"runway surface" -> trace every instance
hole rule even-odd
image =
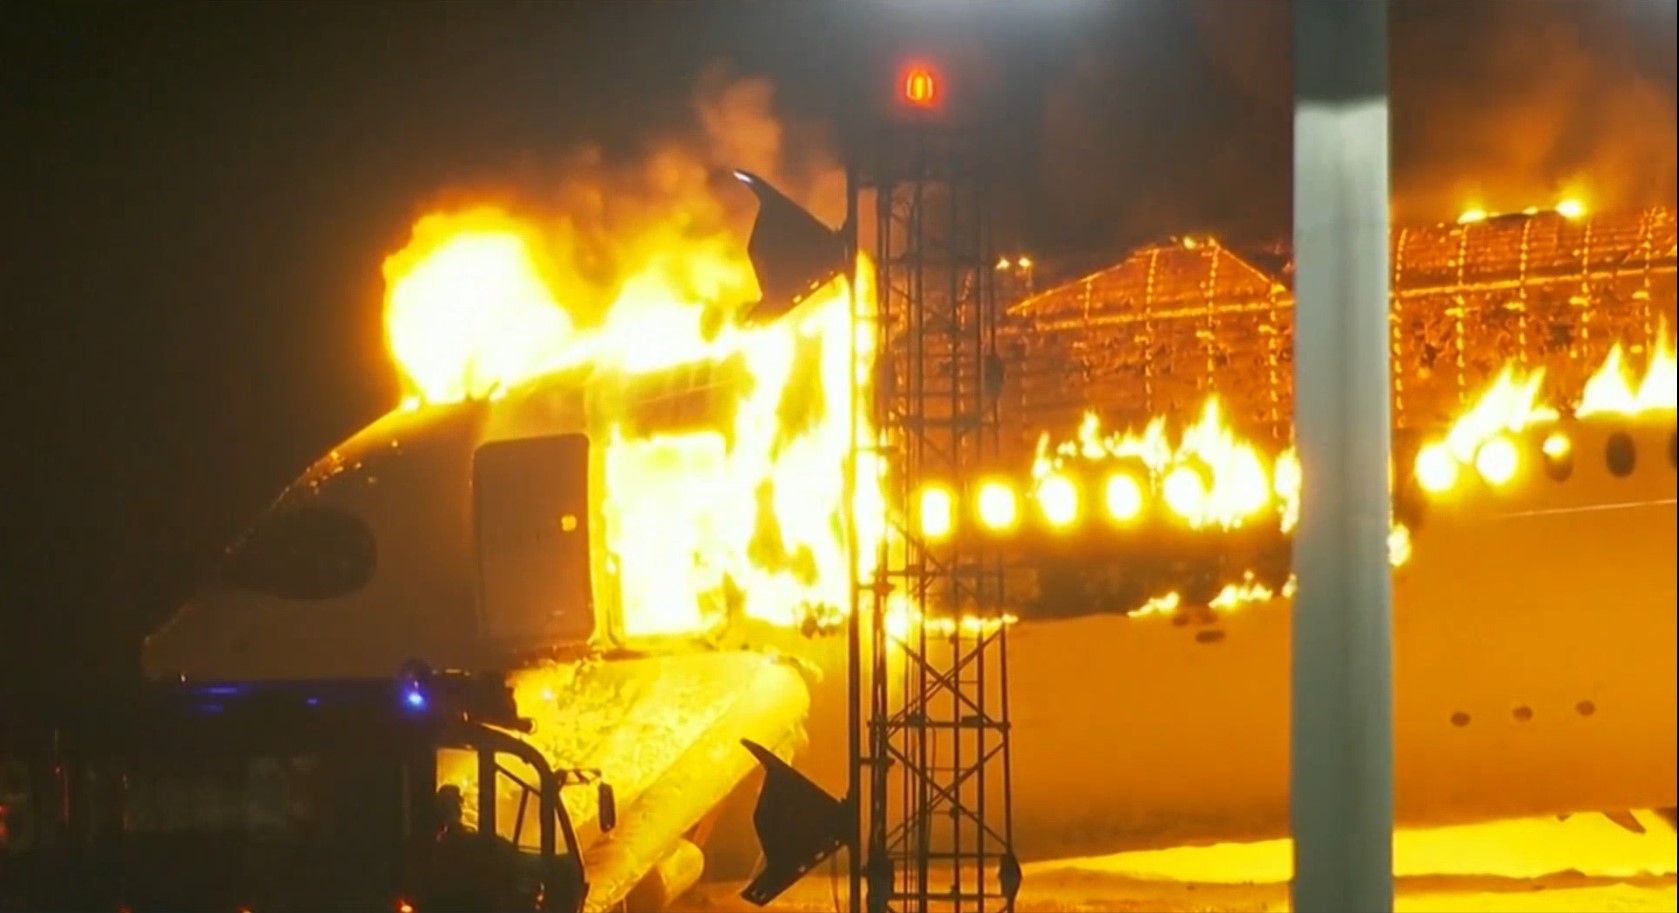
[[[1583,911],[1675,911],[1679,906],[1675,875],[1679,844],[1673,831],[1652,813],[1639,812],[1633,823],[1645,832],[1638,834],[1600,815],[1576,816],[1565,821],[1549,819],[1510,821],[1396,834],[1394,866],[1399,877],[1397,909],[1406,913],[1495,913]],[[1287,911],[1291,848],[1286,840],[1129,853],[1092,858],[1038,862],[1027,866],[1019,913],[1073,913],[1077,911],[1207,911]],[[788,913],[815,913],[845,908],[843,868],[815,872],[766,909]],[[738,899],[739,884],[704,885],[683,901],[684,909],[721,913],[756,909]]]

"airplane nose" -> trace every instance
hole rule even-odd
[[[145,678],[154,680],[174,677],[180,674],[175,660],[179,652],[173,649],[174,638],[170,636],[169,629],[165,628],[151,634],[144,638],[141,649],[141,665],[142,673]]]
[[[207,629],[199,619],[205,607],[195,601],[182,605],[170,619],[143,640],[141,648],[141,667],[143,676],[152,680],[171,680],[197,671],[190,668],[192,657],[205,655]]]
[[[140,663],[143,676],[152,681],[174,681],[184,676],[201,680],[224,680],[274,676],[283,673],[301,645],[310,643],[306,634],[315,627],[300,621],[296,605],[284,605],[243,594],[210,590],[196,595],[142,642]]]

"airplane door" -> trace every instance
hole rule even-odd
[[[474,454],[473,491],[478,568],[480,633],[492,649],[512,653],[586,643],[596,627],[590,574],[588,481],[590,444],[581,433],[495,442],[481,447]]]

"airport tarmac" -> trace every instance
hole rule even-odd
[[[1639,812],[1630,819],[1633,830],[1602,815],[1497,822],[1396,833],[1397,910],[1409,913],[1537,913],[1679,910],[1675,873],[1679,844],[1672,829],[1650,812]],[[1290,845],[1286,840],[1124,853],[1083,859],[1029,863],[1017,910],[1021,913],[1082,913],[1086,911],[1155,911],[1166,913],[1280,912],[1289,910]],[[817,913],[845,909],[843,866],[823,866],[765,909],[782,913]],[[738,897],[739,884],[704,884],[684,900],[684,908],[708,913],[756,910]]]

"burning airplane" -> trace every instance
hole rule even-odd
[[[797,272],[825,282],[779,279],[760,244],[692,255],[707,281],[678,288],[656,262],[628,280],[598,325],[575,320],[543,267],[529,226],[493,210],[431,216],[387,266],[389,343],[414,395],[322,458],[228,551],[215,579],[145,644],[151,677],[296,679],[386,675],[416,656],[438,667],[511,672],[521,711],[537,721],[531,740],[564,764],[600,768],[629,805],[614,839],[588,843],[600,903],[654,880],[673,898],[728,841],[727,813],[755,764],[739,737],[771,747],[837,794],[847,768],[843,637],[829,636],[850,606],[850,537],[867,546],[888,533],[887,515],[936,535],[1007,537],[1015,551],[1016,632],[1010,642],[1016,847],[1039,858],[1287,833],[1288,534],[1300,478],[1288,448],[1288,289],[1253,267],[1168,283],[1173,258],[1227,254],[1215,244],[1181,241],[1147,252],[1138,291],[1103,296],[1098,275],[1018,306],[1008,421],[1018,430],[1017,472],[984,492],[926,490],[913,504],[886,504],[865,471],[848,487],[854,400],[867,394],[872,333],[856,334],[845,283],[819,225],[747,175],[768,218],[807,240]],[[1395,457],[1397,817],[1405,825],[1676,805],[1674,355],[1657,318],[1673,318],[1672,213],[1628,243],[1611,222],[1547,213],[1396,234],[1396,347],[1430,352],[1425,371],[1397,358],[1406,444]],[[1200,407],[1216,391],[1222,401],[1181,434],[1165,418],[1136,434],[1105,434],[1100,425]],[[1521,303],[1517,344],[1471,306],[1476,298]],[[1585,272],[1545,271],[1542,251],[1567,251],[1582,230],[1603,255],[1579,254]],[[749,286],[754,267],[764,306],[718,313],[725,290]],[[1266,382],[1213,385],[1246,358]],[[1548,338],[1560,371],[1527,354]],[[940,608],[906,606],[897,628]],[[1489,254],[1471,232],[1500,228]],[[1235,338],[1256,340],[1247,356],[1228,351]],[[1482,261],[1520,262],[1508,277]]]

